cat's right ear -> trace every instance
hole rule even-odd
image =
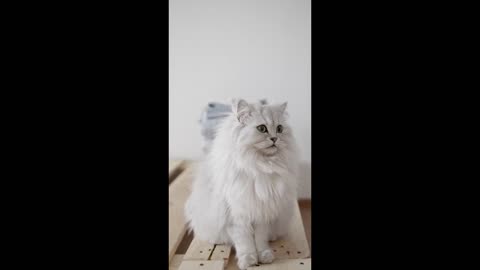
[[[248,104],[245,100],[241,99],[232,99],[232,110],[235,115],[237,119],[240,123],[245,124],[251,114],[251,112],[250,108]]]

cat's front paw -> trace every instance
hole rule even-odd
[[[237,264],[239,268],[243,270],[249,268],[247,267],[252,266],[258,264],[257,254],[253,253],[246,253],[244,254],[239,254],[238,256],[238,260]]]
[[[264,264],[272,263],[275,258],[273,253],[271,249],[267,249],[258,253],[259,261]]]

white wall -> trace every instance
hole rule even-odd
[[[293,128],[301,150],[301,155],[309,174],[309,163],[311,159],[311,108],[310,97],[311,69],[310,0],[188,0],[170,0],[169,67],[169,158],[198,159],[201,155],[201,142],[200,127],[198,121],[201,111],[209,101],[224,101],[232,97],[241,97],[251,102],[265,97],[270,101],[288,101],[288,109],[290,116],[290,123]],[[309,183],[302,183],[301,197],[310,197]]]

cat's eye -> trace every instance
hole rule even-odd
[[[278,125],[277,128],[277,133],[282,133],[283,131],[283,126],[282,125]]]
[[[262,133],[266,133],[267,131],[267,127],[264,125],[259,125],[258,127],[257,125],[257,130],[261,132]]]

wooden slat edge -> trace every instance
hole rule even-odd
[[[186,232],[186,221],[184,215],[184,207],[187,199],[191,192],[191,184],[193,176],[195,169],[192,163],[169,187],[169,262],[170,262],[177,248],[184,236]]]
[[[182,160],[170,160],[169,163],[169,182],[170,184],[174,181],[176,177],[178,177],[185,168],[186,166],[186,161]]]

